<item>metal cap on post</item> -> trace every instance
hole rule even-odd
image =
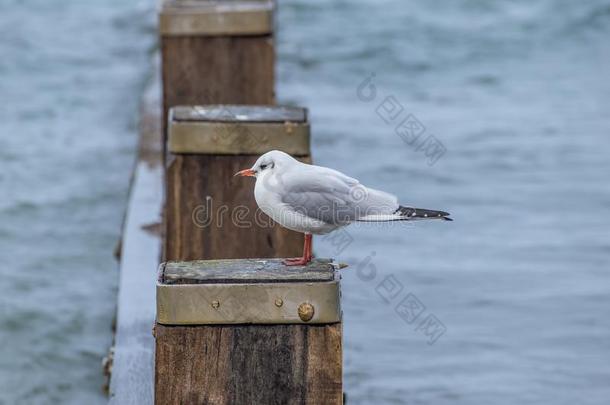
[[[171,109],[169,119],[170,124],[168,146],[169,152],[176,154],[192,154],[246,155],[248,154],[259,155],[274,149],[278,149],[295,156],[308,156],[310,149],[310,129],[305,108],[280,106],[257,106],[213,105],[211,106],[179,106]]]
[[[244,35],[262,35],[271,33],[273,29],[273,21],[274,3],[270,1],[202,1],[164,0],[159,15],[159,34],[170,36],[182,36],[205,35],[209,36]]]
[[[275,403],[342,404],[342,333],[339,276],[330,260],[315,260],[306,266],[287,268],[277,259],[239,259],[164,263],[160,267],[157,289],[157,309],[155,371],[155,403],[160,404],[202,403],[217,404],[268,404]]]
[[[280,259],[246,259],[238,261],[228,260],[178,262],[168,262],[161,265],[157,287],[157,322],[166,325],[175,325],[252,324],[325,324],[339,322],[341,317],[340,306],[339,276],[330,260],[315,260],[308,266],[287,271]]]

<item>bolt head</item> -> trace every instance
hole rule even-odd
[[[211,303],[211,306],[216,309],[219,308],[220,305],[219,301],[215,300]]]
[[[283,300],[281,298],[277,298],[275,301],[275,305],[278,307],[282,307],[283,303]]]
[[[303,303],[299,305],[298,310],[298,314],[301,320],[305,322],[306,322],[310,321],[313,317],[315,312],[314,306],[309,303]]]

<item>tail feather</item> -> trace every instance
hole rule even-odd
[[[410,219],[442,219],[451,221],[453,220],[447,216],[451,215],[447,212],[434,210],[415,208],[409,207],[399,206],[395,213],[403,217],[407,217]]]
[[[412,220],[435,219],[440,219],[448,221],[453,221],[453,219],[449,218],[449,213],[442,211],[400,206],[393,214],[382,214],[368,215],[360,218],[356,221],[367,222],[374,222],[397,221]]]

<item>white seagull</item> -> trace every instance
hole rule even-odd
[[[305,234],[303,257],[285,259],[285,265],[305,265],[312,260],[311,242],[313,234],[319,235],[328,233],[356,221],[370,222],[433,219],[452,220],[447,212],[401,206],[398,202],[397,197],[385,192],[365,187],[359,181],[333,169],[300,162],[284,152],[274,150],[261,155],[251,168],[239,171],[235,176],[249,176],[256,177],[254,193],[256,202],[262,211],[284,227]]]

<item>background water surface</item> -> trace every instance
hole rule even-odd
[[[135,129],[139,93],[148,72],[149,53],[154,40],[152,5],[117,0],[64,1],[30,0],[0,0],[0,135],[2,142],[0,149],[0,287],[0,404],[90,404],[107,402],[102,390],[101,360],[111,343],[111,325],[116,304],[117,266],[112,254],[118,239],[136,140]]]

